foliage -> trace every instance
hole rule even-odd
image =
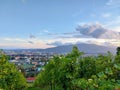
[[[26,81],[24,77],[17,69],[15,65],[8,62],[8,57],[3,54],[0,54],[0,89],[9,90],[21,90],[22,89],[23,90],[26,86]]]
[[[117,47],[117,51],[116,54],[119,55],[120,55],[120,47]]]
[[[79,51],[77,47],[75,46],[74,46],[72,51],[69,54],[61,56],[56,56],[51,60],[49,62],[44,68],[42,72],[38,75],[34,84],[35,87],[40,87],[44,88],[49,87],[50,90],[113,90],[120,87],[120,57],[119,55],[113,56],[109,51],[106,55],[90,56],[84,56],[84,53]]]

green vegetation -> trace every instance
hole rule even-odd
[[[117,47],[117,53],[115,54],[120,55],[120,47]]]
[[[46,65],[42,71],[37,77],[35,82],[34,83],[34,87],[42,88],[41,90],[79,90],[114,90],[120,88],[120,55],[118,54],[115,56],[113,56],[109,51],[106,55],[90,56],[84,56],[82,52],[79,52],[78,48],[75,46],[74,45],[72,52],[64,56],[56,56]]]
[[[0,89],[7,90],[24,90],[25,89],[27,85],[26,80],[22,74],[18,71],[15,65],[8,62],[8,57],[1,53],[0,54]]]
[[[6,56],[2,53],[0,53],[0,89],[7,90],[119,90],[120,88],[120,50],[118,47],[116,56],[113,56],[109,51],[106,55],[90,56],[85,56],[83,52],[80,52],[76,46],[74,46],[72,51],[66,55],[55,56],[49,61],[38,75],[34,83],[30,83],[26,84],[26,81],[23,75],[17,70],[15,65],[8,62],[8,57]]]

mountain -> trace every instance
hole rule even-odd
[[[109,47],[101,46],[93,44],[89,44],[81,43],[80,44],[76,44],[76,45],[79,49],[81,51],[89,55],[104,54],[108,52],[106,51],[109,51],[114,54],[116,53],[116,47]],[[59,46],[51,48],[43,49],[23,49],[9,50],[5,50],[6,52],[13,51],[17,53],[28,52],[35,52],[50,53],[65,54],[71,52],[72,48],[74,45],[70,44],[72,45],[67,45]]]
[[[80,44],[76,44],[76,45],[79,49],[81,51],[88,54],[97,54],[101,53],[102,54],[107,53],[107,51],[109,51],[114,54],[115,54],[116,50],[116,48],[114,47],[109,47],[101,46],[93,44],[88,44],[82,43]],[[69,53],[72,49],[73,45],[62,45],[64,46],[60,46],[52,48],[45,49],[39,50],[43,52],[48,52],[61,53]]]
[[[79,25],[76,29],[78,31],[82,34],[86,36],[92,36],[94,38],[107,39],[120,39],[120,33],[118,32],[113,31],[105,28],[101,25],[99,24],[93,24],[95,25],[90,24],[90,25],[87,24],[82,26]]]

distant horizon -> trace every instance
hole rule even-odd
[[[87,43],[77,43],[75,44],[68,44],[56,46],[52,47],[44,48],[0,48],[0,49],[5,50],[19,50],[26,49],[24,50],[35,49],[44,49],[42,50],[46,49],[58,47],[66,46],[70,46],[73,45],[71,46],[83,44],[89,45],[93,45],[106,47],[113,48],[118,48],[116,46],[112,47],[113,46],[106,46],[93,44]]]
[[[26,48],[24,49],[31,48],[41,48],[41,49],[54,47],[56,46],[68,44],[74,44],[78,42],[83,43],[87,43],[106,46],[112,46],[110,45],[116,46],[120,46],[120,42],[119,38],[115,38],[115,35],[116,35],[120,36],[120,0],[58,0],[60,1],[52,0],[50,1],[46,0],[40,1],[42,0],[1,0],[0,3],[0,42],[0,48],[6,48],[10,49],[17,48]],[[94,37],[93,33],[89,35],[88,34],[84,34],[84,29],[85,31],[87,27],[90,33],[91,32],[96,28],[96,30],[97,30],[101,29],[105,34],[106,35],[99,35],[102,37]],[[106,34],[104,30],[111,31],[115,32],[114,33],[113,35],[111,35],[112,33],[110,31],[110,36],[114,36],[111,38],[107,35]],[[82,34],[80,30],[77,30],[78,27],[82,27],[80,28],[83,32]],[[102,32],[95,31],[99,33],[94,33],[96,36]]]

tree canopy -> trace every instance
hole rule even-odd
[[[50,90],[113,90],[116,88],[120,87],[120,62],[118,62],[119,56],[117,55],[114,57],[109,51],[107,55],[89,56],[84,56],[82,51],[81,53],[76,46],[74,46],[71,52],[66,55],[52,57],[54,58],[49,61],[49,62],[38,75],[34,84],[35,87],[43,87],[41,88],[49,87]]]
[[[7,90],[24,90],[22,89],[26,88],[27,84],[26,85],[26,80],[22,74],[20,73],[22,72],[19,72],[14,64],[8,62],[8,57],[2,53],[0,53],[0,89]]]

